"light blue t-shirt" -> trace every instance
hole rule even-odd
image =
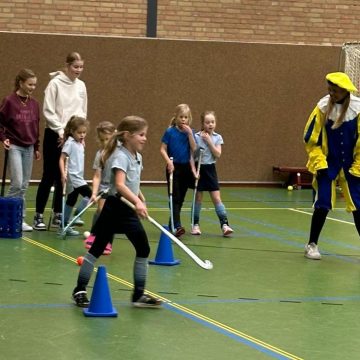
[[[104,168],[102,168],[101,163],[101,157],[104,150],[102,149],[97,151],[93,164],[93,170],[99,170],[101,173],[101,175],[99,187],[99,192],[110,188],[111,174],[112,170],[111,168],[111,164],[114,153],[110,155],[109,159],[105,162]],[[121,142],[117,141],[117,148],[121,147]]]
[[[195,140],[197,144],[197,149],[196,153],[197,155],[195,161],[198,157],[199,149],[202,148],[205,150],[203,152],[201,164],[211,164],[216,163],[216,159],[209,148],[208,144],[201,138],[201,132],[197,132],[195,135]],[[212,141],[215,146],[224,144],[223,139],[221,135],[215,132],[211,135],[211,137]]]
[[[108,189],[110,185],[111,170],[112,169],[105,165],[104,170],[101,166],[101,157],[103,150],[98,150],[95,157],[93,165],[93,170],[99,170],[101,174],[99,188],[99,192]]]
[[[85,154],[84,149],[84,145],[79,142],[77,142],[74,138],[70,136],[63,145],[62,152],[66,154],[69,158],[68,162],[67,183],[67,189],[68,193],[72,192],[74,189],[87,184],[84,178],[84,158]]]
[[[121,146],[116,148],[112,155],[109,158],[106,163],[106,165],[109,165],[111,169],[110,189],[109,194],[116,195],[118,191],[117,192],[115,181],[115,170],[120,169],[126,173],[126,179],[125,184],[137,197],[140,192],[140,180],[141,172],[143,168],[142,161],[142,157],[140,153],[136,153],[136,157],[129,152],[125,147]]]

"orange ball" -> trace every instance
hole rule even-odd
[[[80,257],[77,257],[76,261],[79,266],[81,266],[83,262],[83,256],[78,256]]]

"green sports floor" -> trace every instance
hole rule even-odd
[[[307,260],[303,255],[304,244],[307,240],[311,214],[312,191],[308,189],[289,191],[282,188],[267,188],[223,187],[222,198],[228,210],[230,224],[235,231],[231,238],[222,238],[216,216],[209,198],[205,196],[201,222],[202,236],[185,235],[181,240],[202,259],[210,259],[214,265],[213,270],[203,270],[173,243],[174,258],[182,262],[174,266],[150,265],[147,290],[165,300],[162,309],[141,309],[130,307],[134,250],[124,236],[120,235],[115,238],[112,256],[101,256],[97,264],[106,266],[112,302],[118,313],[117,318],[85,317],[81,309],[73,305],[70,296],[76,281],[78,270],[76,258],[85,253],[82,236],[63,240],[56,235],[56,231],[24,233],[22,239],[0,239],[0,268],[1,272],[0,309],[0,358],[5,360],[116,359],[132,360],[229,359],[359,359],[360,339],[360,242],[354,226],[352,216],[345,212],[343,198],[338,194],[337,208],[330,213],[319,244],[323,256],[321,261]],[[146,195],[150,215],[163,225],[167,223],[168,212],[165,187],[144,186],[143,191]],[[160,232],[148,222],[144,222],[151,244],[151,259],[156,256]],[[183,224],[189,231],[191,194],[189,192],[182,215]],[[33,218],[36,187],[30,189],[28,199],[28,223]],[[94,212],[91,208],[83,218],[88,225]],[[89,230],[89,226],[84,226],[81,231]],[[91,285],[97,276],[94,272]]]

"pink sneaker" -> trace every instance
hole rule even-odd
[[[104,249],[103,255],[110,255],[112,252],[112,247],[111,243],[108,243],[106,246],[105,251]]]
[[[86,249],[90,249],[92,245],[95,240],[95,235],[90,234],[84,241],[85,247]]]

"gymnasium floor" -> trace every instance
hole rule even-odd
[[[56,231],[24,233],[22,239],[0,239],[1,268],[0,327],[0,357],[7,360],[24,359],[30,360],[107,359],[141,360],[220,359],[359,359],[360,335],[360,244],[351,216],[344,211],[343,199],[339,196],[336,210],[330,214],[322,235],[320,246],[323,256],[322,261],[311,261],[303,257],[303,246],[307,239],[311,215],[311,190],[306,189],[290,191],[280,188],[222,188],[222,198],[228,209],[230,222],[235,231],[231,238],[223,238],[211,203],[205,198],[201,226],[203,234],[197,238],[188,234],[181,239],[202,259],[210,259],[215,267],[210,271],[202,269],[174,244],[174,258],[182,260],[180,265],[167,267],[154,265],[149,266],[148,290],[162,297],[165,303],[162,309],[135,309],[130,306],[132,267],[134,252],[129,242],[121,235],[116,238],[112,256],[102,256],[97,263],[106,267],[113,304],[118,312],[118,318],[87,318],[69,299],[76,280],[78,268],[74,260],[85,252],[82,237],[63,240],[56,236]],[[168,214],[165,189],[161,187],[143,187],[151,216],[161,223],[166,223]],[[152,248],[151,259],[156,255],[159,231],[149,223],[145,222]],[[28,196],[29,220],[33,217],[36,188],[31,188]],[[189,193],[182,218],[188,230],[191,193]],[[84,218],[89,225],[94,210],[90,210]]]

